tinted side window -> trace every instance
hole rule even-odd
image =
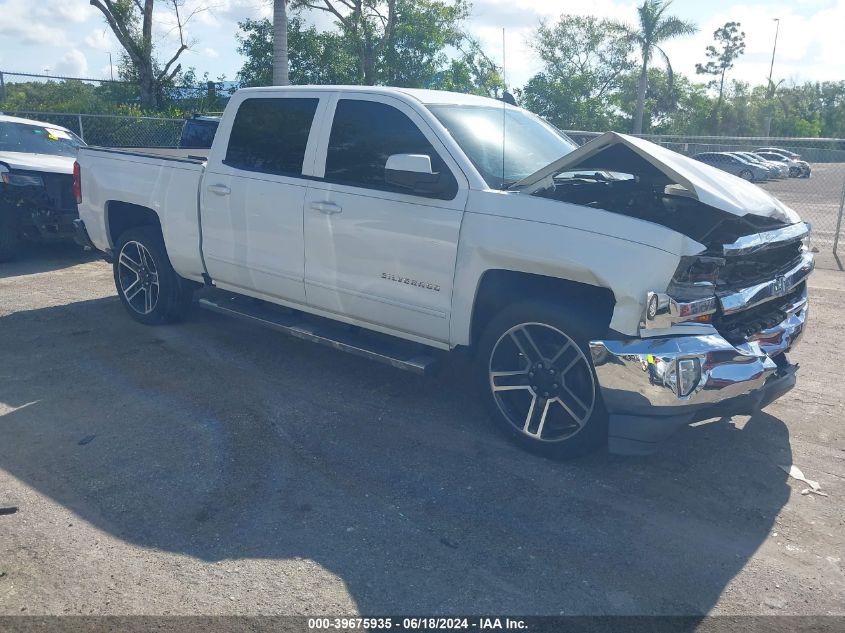
[[[252,171],[272,174],[301,176],[308,137],[318,102],[317,98],[252,98],[246,100],[240,105],[235,118],[224,163],[232,167]]]
[[[188,119],[183,127],[182,134],[179,145],[181,148],[202,149],[210,149],[218,126],[216,121]]]
[[[328,181],[367,188],[408,193],[407,190],[385,183],[385,165],[389,156],[395,154],[424,154],[430,156],[433,172],[441,174],[448,184],[444,192],[432,197],[453,199],[459,187],[452,173],[433,147],[413,122],[399,110],[389,105],[370,101],[342,99],[337,104],[328,147],[325,178]]]

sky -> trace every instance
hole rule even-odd
[[[774,18],[781,19],[773,77],[776,81],[845,80],[845,0],[675,0],[670,13],[700,25],[698,34],[671,41],[664,46],[676,71],[694,76],[696,63],[705,61],[704,50],[712,40],[713,31],[727,21],[738,21],[746,34],[746,54],[738,60],[729,77],[764,84],[769,72],[776,25]],[[109,51],[116,65],[121,48],[106,26],[101,14],[85,0],[0,0],[0,70],[102,78],[109,78]],[[541,67],[530,47],[531,35],[541,20],[553,20],[565,13],[606,17],[634,24],[637,4],[643,0],[475,0],[465,29],[480,40],[489,56],[500,63],[502,56],[502,27],[506,27],[507,75],[509,87],[520,87]],[[186,27],[191,48],[180,58],[184,68],[194,66],[200,75],[207,70],[211,77],[233,79],[243,61],[236,51],[237,21],[271,15],[271,0],[187,0],[187,11],[203,5],[209,8],[194,15]],[[160,1],[156,9],[161,15],[155,35],[157,49],[166,60],[179,44],[171,20]],[[332,21],[326,13],[313,11],[306,15],[320,30],[333,28]]]

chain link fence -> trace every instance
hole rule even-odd
[[[132,116],[20,111],[13,112],[5,111],[4,114],[51,123],[64,127],[74,132],[90,145],[110,147],[174,147],[178,145],[184,120],[180,118],[164,118]]]
[[[811,246],[825,252],[835,252],[840,243],[845,243],[843,232],[843,206],[845,202],[845,139],[745,137],[701,137],[666,135],[641,135],[641,137],[688,156],[704,152],[730,152],[739,151],[752,152],[758,149],[775,147],[793,152],[809,163],[812,171],[809,178],[798,178],[792,177],[756,183],[761,187],[798,212],[804,220],[810,222],[813,227]],[[596,132],[566,131],[568,135],[580,145],[600,135]]]

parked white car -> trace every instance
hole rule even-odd
[[[15,117],[0,115],[0,263],[14,257],[22,240],[44,240],[71,239],[74,235],[73,220],[79,218],[72,188],[72,174],[78,148],[85,143],[68,129],[49,123]]]
[[[680,426],[714,415],[754,412],[794,386],[796,368],[785,355],[802,334],[807,308],[806,280],[814,261],[801,242],[809,232],[796,213],[755,185],[641,139],[609,132],[581,147],[530,112],[490,99],[446,92],[392,88],[323,86],[245,89],[236,93],[228,104],[206,160],[178,150],[153,152],[91,148],[79,150],[81,232],[112,261],[118,293],[130,316],[145,324],[165,323],[183,316],[197,287],[210,288],[201,306],[418,372],[434,368],[439,350],[470,349],[482,397],[492,416],[514,439],[530,449],[568,456],[594,449],[608,441],[613,451],[645,453]]]

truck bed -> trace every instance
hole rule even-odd
[[[198,198],[205,164],[204,151],[174,148],[121,148],[81,147],[77,155],[84,201],[80,209],[80,217],[84,220],[90,239],[97,248],[106,252],[113,248],[116,235],[111,234],[109,227],[113,221],[120,227],[120,216],[146,212],[155,214],[161,225],[163,237],[172,266],[182,277],[201,282],[204,270],[200,250],[200,232]]]

